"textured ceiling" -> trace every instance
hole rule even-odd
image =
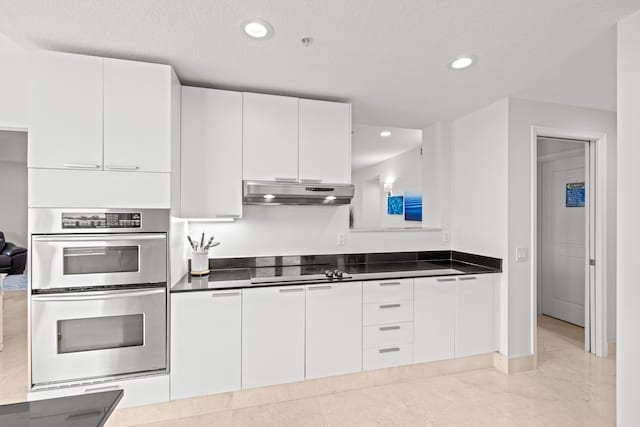
[[[24,45],[59,50],[168,63],[174,66],[183,83],[352,101],[354,122],[387,126],[418,128],[438,120],[454,118],[507,95],[611,110],[615,108],[615,21],[640,8],[639,0],[401,0],[391,1],[369,0],[109,0],[0,0],[0,31]],[[239,23],[254,16],[268,20],[276,30],[272,38],[265,41],[250,40],[240,32]],[[478,64],[464,71],[448,70],[447,62],[465,52],[479,56]],[[305,49],[299,41],[302,36],[311,36],[315,42]]]

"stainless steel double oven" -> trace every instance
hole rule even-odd
[[[167,370],[167,300],[169,210],[118,209],[107,210],[30,209],[31,253],[31,383],[34,388],[55,386],[61,383],[91,382],[107,378],[148,374]]]

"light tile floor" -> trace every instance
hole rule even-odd
[[[539,370],[506,376],[491,368],[482,369],[418,380],[407,380],[395,383],[262,405],[246,407],[234,404],[232,394],[180,401],[175,407],[188,414],[190,404],[199,415],[145,424],[145,414],[151,414],[158,409],[154,405],[136,408],[134,417],[127,422],[129,410],[117,411],[109,425],[182,426],[501,426],[615,426],[615,356],[604,359],[594,357],[583,352],[582,329],[548,317],[540,317],[538,332]],[[26,298],[23,292],[6,292],[5,351],[0,352],[0,404],[26,399]]]

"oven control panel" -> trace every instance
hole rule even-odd
[[[131,229],[141,228],[141,214],[138,212],[123,212],[79,213],[76,212],[72,213],[62,213],[62,229]]]

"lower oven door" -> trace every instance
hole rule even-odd
[[[166,288],[142,289],[32,295],[32,384],[36,386],[61,382],[72,382],[111,376],[166,370]]]

